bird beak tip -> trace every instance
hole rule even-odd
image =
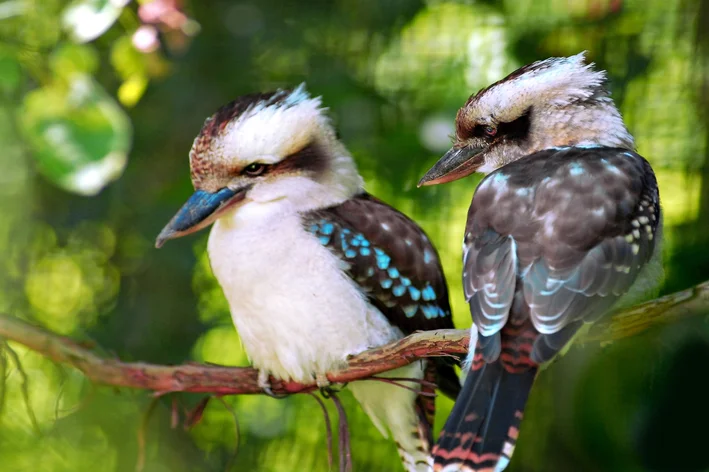
[[[155,247],[156,249],[160,249],[169,238],[170,240],[170,236],[163,231],[162,231],[158,236],[155,241]]]
[[[428,180],[424,177],[417,183],[417,188],[420,188],[424,186],[428,186],[429,184]]]
[[[160,249],[168,240],[173,239],[180,236],[182,234],[178,231],[174,231],[173,229],[169,228],[170,224],[164,228],[158,235],[155,241],[155,248]]]

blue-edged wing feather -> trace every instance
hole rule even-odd
[[[303,215],[304,226],[345,263],[347,273],[390,322],[405,334],[420,330],[453,329],[447,285],[437,252],[423,230],[413,220],[365,192],[339,205],[310,212]],[[461,389],[450,358],[436,358],[438,387],[447,395],[454,398]]]
[[[471,363],[471,371],[433,452],[436,471],[448,466],[469,470],[503,470],[512,456],[526,400],[539,364],[550,360],[564,347],[583,323],[593,321],[609,311],[622,295],[627,293],[655,252],[660,220],[659,196],[654,173],[645,159],[628,150],[605,148],[567,148],[543,151],[511,163],[487,176],[477,189],[469,212],[464,247],[464,286],[475,324],[481,333]]]
[[[368,194],[362,194],[337,206],[310,212],[304,215],[304,226],[346,263],[348,273],[361,289],[392,323],[406,334],[419,330],[453,328],[446,282],[437,252],[423,231],[409,218]]]
[[[654,175],[648,163],[639,155],[621,149],[600,148],[592,149],[570,148],[541,152],[510,164],[490,175],[479,185],[470,209],[465,241],[464,286],[476,325],[483,335],[490,336],[502,330],[510,317],[530,318],[536,330],[544,335],[557,333],[576,321],[594,321],[608,310],[631,286],[654,252],[660,213],[658,191]],[[512,304],[515,292],[523,296],[524,303],[518,303],[515,311]],[[533,359],[540,363],[549,359]]]

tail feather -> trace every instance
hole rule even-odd
[[[520,371],[511,372],[504,367],[499,359],[494,362],[482,365],[477,369],[470,372],[454,407],[433,450],[434,464],[434,471],[447,472],[460,471],[499,472],[505,469],[513,453],[525,405],[537,371],[534,367]]]

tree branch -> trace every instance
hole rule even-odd
[[[248,367],[225,367],[190,363],[177,366],[166,366],[143,363],[127,363],[99,356],[90,349],[69,338],[55,334],[12,316],[0,315],[0,337],[19,343],[57,362],[68,364],[80,370],[92,381],[101,384],[150,390],[157,395],[173,392],[201,392],[219,395],[263,393],[257,382],[258,371]],[[386,371],[403,366],[425,357],[460,355],[467,353],[468,330],[439,330],[415,333],[394,343],[364,352],[352,357],[345,369],[327,374],[331,383],[344,383],[365,379]],[[653,326],[670,323],[695,316],[709,313],[709,280],[692,288],[657,299],[614,314],[606,320],[598,322],[576,342],[581,343],[608,342],[637,334]],[[281,394],[310,392],[319,388],[314,384],[302,384],[271,379],[274,393]]]

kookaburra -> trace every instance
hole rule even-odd
[[[389,343],[414,331],[452,327],[447,287],[437,252],[421,228],[403,214],[366,193],[352,157],[339,140],[322,107],[320,98],[311,98],[302,85],[294,90],[243,96],[226,105],[206,120],[190,151],[190,165],[194,194],[160,233],[156,245],[212,225],[207,248],[212,269],[226,297],[235,326],[264,388],[268,388],[268,376],[300,382],[326,382],[325,374],[343,368],[349,355]],[[407,471],[430,471],[432,398],[380,381],[359,381],[348,387],[381,433],[393,437]],[[415,364],[387,373],[394,377],[422,379],[425,371],[455,392],[460,386],[452,366],[440,361]]]
[[[433,451],[436,471],[502,471],[509,463],[517,438],[526,400],[540,366],[553,359],[585,323],[593,322],[611,309],[649,294],[662,278],[660,257],[662,218],[656,178],[649,163],[634,151],[634,142],[605,86],[606,74],[585,63],[583,53],[567,58],[552,58],[527,65],[469,98],[457,114],[455,144],[422,179],[419,185],[432,185],[456,180],[477,171],[488,174],[477,187],[469,210],[463,245],[463,286],[473,319],[467,379]]]

